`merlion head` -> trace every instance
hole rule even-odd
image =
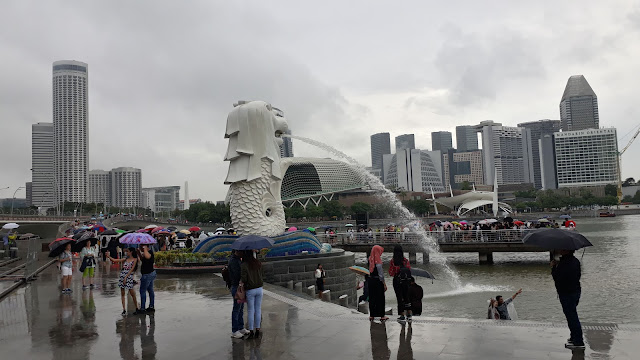
[[[260,177],[262,160],[266,159],[272,163],[271,176],[277,179],[282,179],[279,161],[280,157],[280,151],[279,147],[283,142],[281,136],[289,129],[281,111],[262,101],[253,101],[251,102],[239,102],[228,115],[225,136],[229,141],[225,161],[230,161],[229,169],[225,184],[229,184],[241,181],[250,181]]]

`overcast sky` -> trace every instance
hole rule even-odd
[[[224,127],[233,103],[238,100],[265,100],[284,110],[292,133],[321,140],[370,165],[370,134],[387,131],[393,136],[414,132],[418,148],[431,149],[431,131],[455,131],[455,126],[491,119],[508,125],[548,118],[559,119],[559,102],[569,75],[584,74],[599,98],[600,126],[617,126],[621,149],[630,138],[626,134],[640,123],[638,100],[640,73],[640,4],[633,1],[411,1],[393,2],[359,1],[37,1],[15,0],[0,3],[0,102],[1,148],[0,189],[0,198],[12,196],[14,189],[30,180],[31,123],[52,121],[51,66],[55,60],[72,59],[89,63],[90,169],[109,169],[123,165],[142,168],[143,187],[190,184],[190,197],[223,201],[228,188],[222,184],[226,175]],[[623,177],[639,177],[640,140],[623,157]],[[294,140],[295,156],[329,156]]]

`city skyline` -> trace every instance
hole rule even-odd
[[[373,5],[368,19],[358,26],[335,15],[337,10],[345,19],[358,13],[357,6],[330,3],[318,10],[313,17],[297,15],[302,5],[258,5],[246,14],[255,22],[240,29],[231,19],[241,10],[232,4],[196,4],[187,8],[156,1],[150,11],[148,6],[132,6],[124,18],[115,4],[80,4],[71,10],[73,16],[62,16],[63,3],[52,0],[35,12],[28,4],[10,3],[3,8],[1,30],[16,35],[0,40],[4,56],[1,117],[7,135],[3,145],[12,150],[12,157],[4,162],[0,178],[0,188],[11,186],[0,197],[10,197],[15,189],[31,180],[29,132],[33,123],[51,121],[51,62],[61,58],[81,60],[91,65],[90,99],[89,162],[107,170],[125,164],[144,170],[144,187],[177,184],[189,179],[192,197],[214,201],[224,199],[227,188],[222,185],[226,166],[222,159],[226,145],[220,134],[233,103],[244,99],[263,99],[282,108],[296,134],[324,141],[368,165],[370,159],[369,134],[393,130],[393,135],[415,133],[416,148],[429,149],[431,131],[455,131],[455,127],[492,119],[511,126],[524,122],[557,118],[561,90],[571,75],[583,74],[598,95],[600,125],[617,127],[620,148],[627,144],[626,134],[637,125],[640,109],[633,108],[636,82],[627,75],[638,67],[627,54],[639,46],[633,40],[640,31],[640,9],[620,1],[606,7],[596,4],[580,7],[543,1],[526,5],[527,27],[511,23],[518,13],[506,3],[472,4],[461,9],[441,3],[435,15],[428,4],[414,3],[406,9],[394,9],[402,21],[388,18],[388,8]],[[639,177],[640,168],[631,160],[640,156],[640,147],[635,143],[622,158],[623,177]],[[296,141],[296,156],[329,156],[305,144]],[[370,46],[372,38],[385,39],[385,47]],[[373,26],[391,20],[391,30]],[[292,25],[302,25],[299,32],[284,31]],[[26,16],[33,20],[31,26],[18,21]],[[190,61],[177,72],[175,64],[185,64],[185,53]],[[234,40],[230,42],[227,29],[234,29]],[[418,13],[426,13],[429,21],[419,20]],[[140,18],[151,19],[141,28]],[[419,32],[410,24],[423,24]],[[170,138],[153,138],[169,132]],[[282,17],[292,20],[285,28]],[[429,42],[430,46],[407,46]],[[201,48],[206,43],[216,51]],[[22,189],[16,196],[25,197]]]

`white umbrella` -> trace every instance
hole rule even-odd
[[[151,224],[147,226],[146,225],[145,229],[151,229],[156,228],[159,226]]]
[[[494,223],[499,221],[495,219],[494,219],[486,219],[485,221],[488,223]]]
[[[223,227],[220,227],[215,230],[217,231],[225,231],[227,230]]]
[[[20,225],[16,223],[8,223],[4,225],[3,224],[2,229],[15,229],[19,227]]]
[[[346,224],[345,227],[352,227],[355,225],[351,224]]]

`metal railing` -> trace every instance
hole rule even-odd
[[[479,243],[521,243],[524,236],[535,229],[521,229],[515,230],[509,229],[507,230],[468,230],[446,231],[425,231],[423,234],[434,239],[440,244]],[[333,244],[355,245],[364,244],[417,244],[421,242],[421,234],[414,232],[373,232],[370,234],[366,232],[355,232],[351,233],[339,233],[331,234],[319,233],[315,236],[322,242]]]

